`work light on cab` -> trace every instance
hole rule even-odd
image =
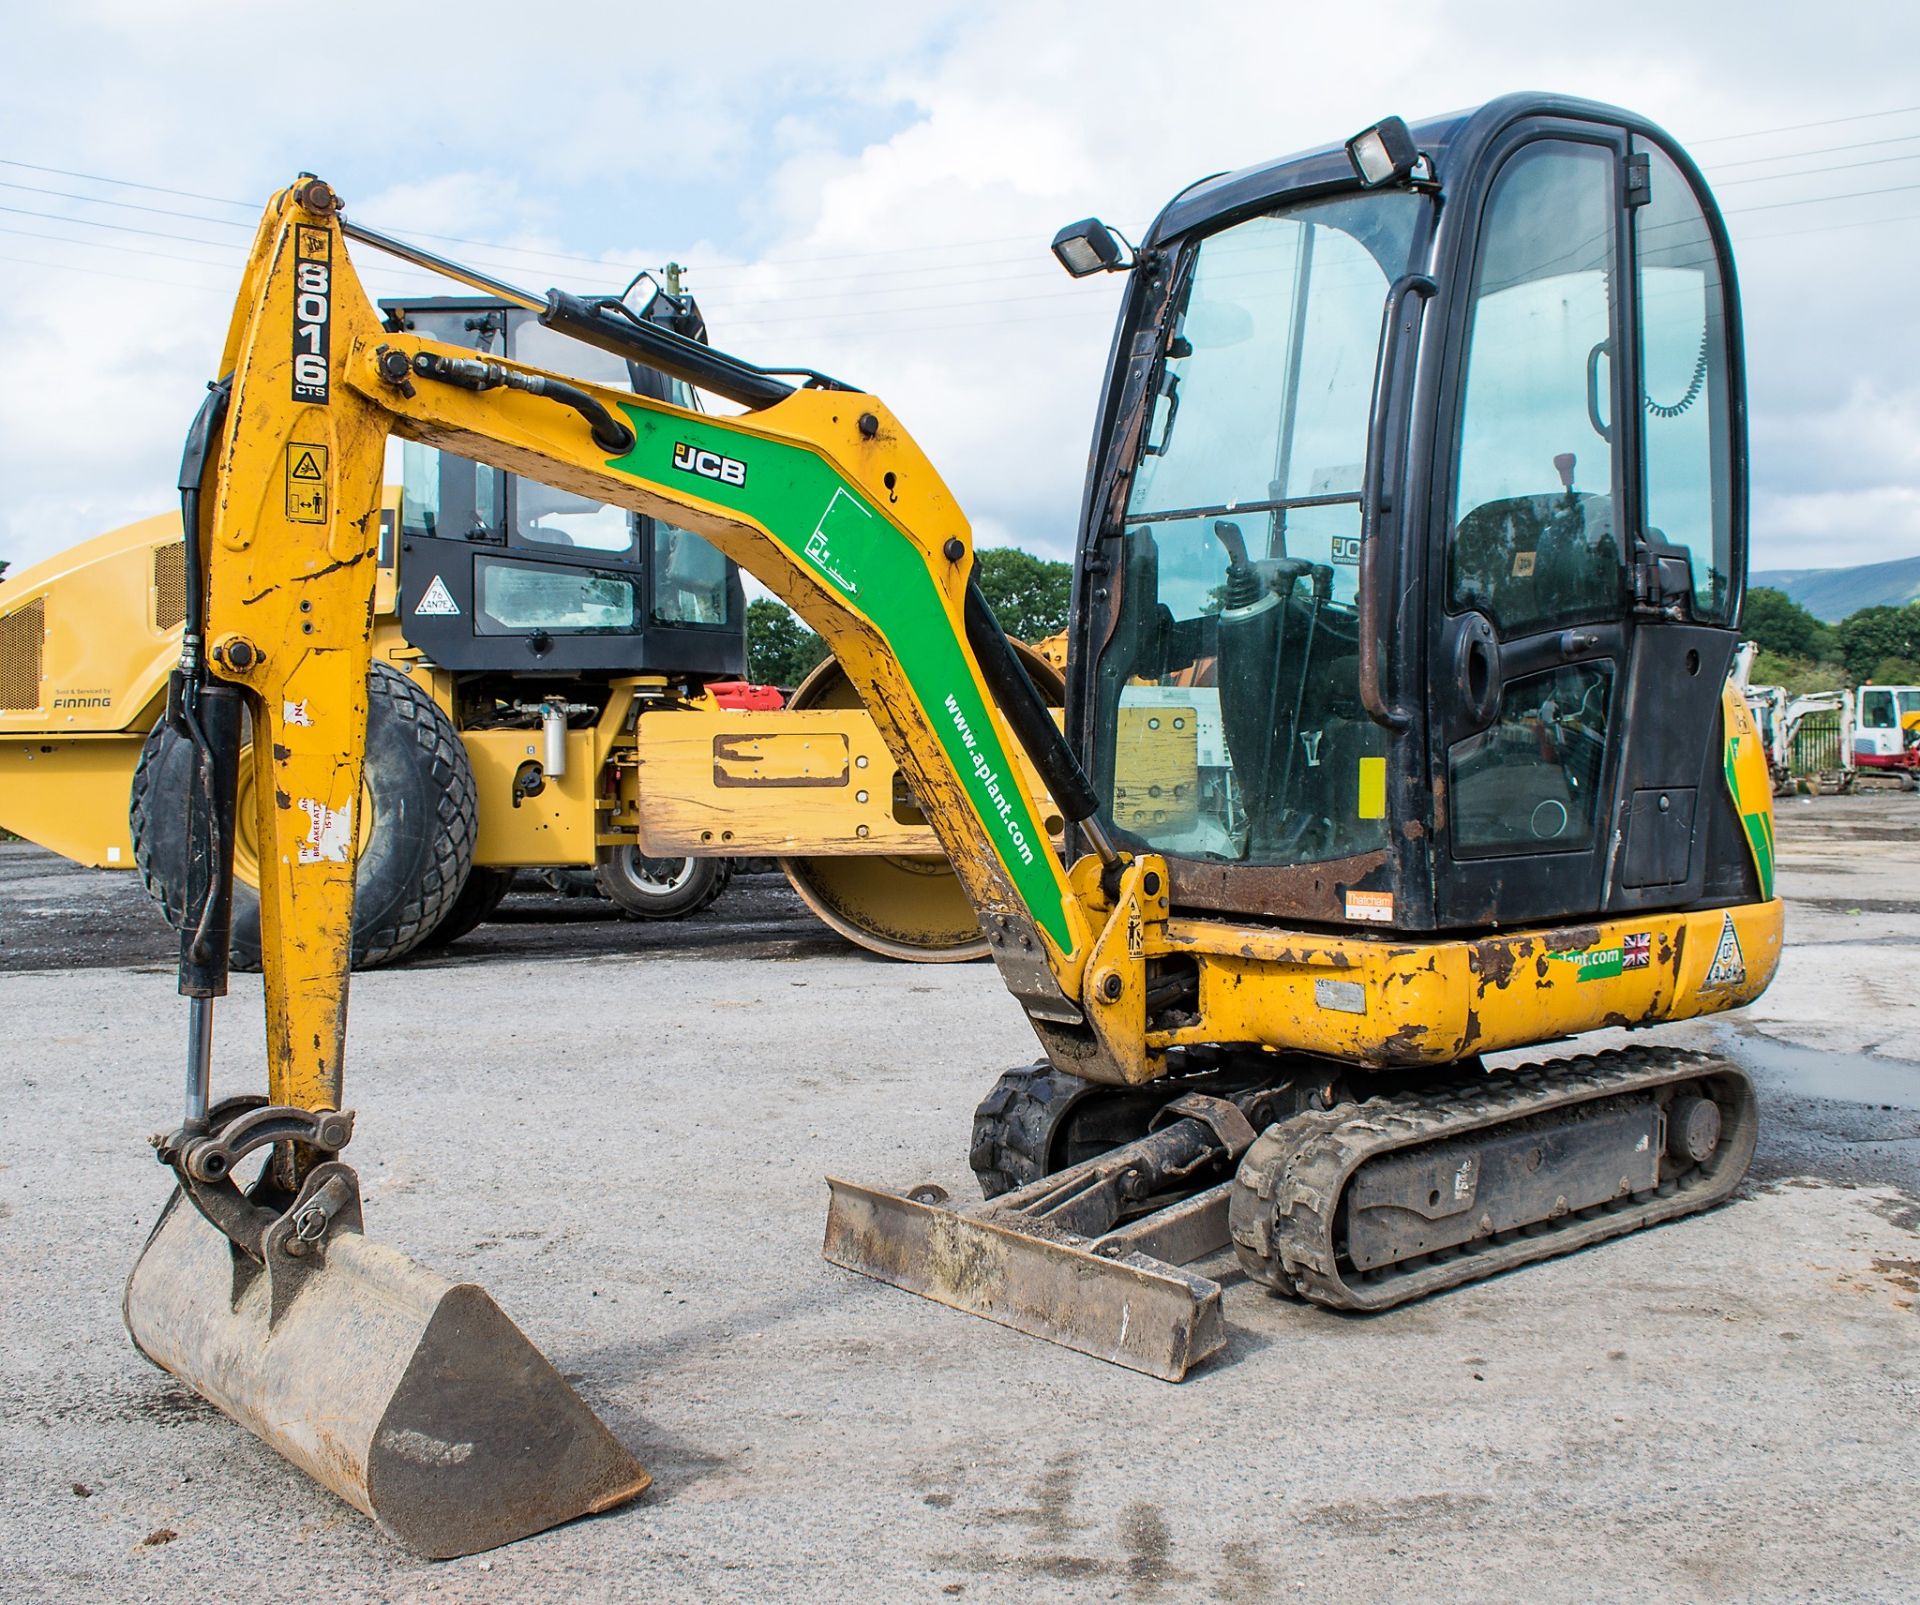
[[[1102,271],[1122,271],[1132,266],[1132,255],[1116,237],[1114,232],[1096,218],[1087,218],[1063,227],[1052,240],[1051,251],[1071,275],[1078,278]]]
[[[1345,146],[1356,175],[1363,186],[1370,189],[1407,180],[1412,174],[1419,158],[1418,149],[1406,122],[1398,117],[1389,117],[1349,139]]]

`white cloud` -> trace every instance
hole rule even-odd
[[[1920,21],[1889,0],[1814,15],[1788,4],[1628,5],[1606,12],[1500,0],[1370,17],[1293,4],[1038,6],[1003,0],[836,13],[775,3],[710,5],[664,29],[643,13],[624,26],[526,30],[523,9],[335,5],[317,38],[307,14],[204,0],[160,13],[124,0],[13,19],[0,79],[0,155],[219,196],[262,196],[301,165],[326,172],[362,216],[392,228],[494,239],[493,250],[444,245],[532,288],[608,277],[542,250],[622,264],[688,260],[717,340],[757,359],[806,362],[880,391],[930,453],[986,541],[1007,540],[1064,555],[1072,535],[1117,284],[1068,282],[1044,251],[1057,224],[1094,211],[1132,230],[1189,179],[1338,138],[1389,110],[1416,117],[1531,84],[1629,102],[1697,145],[1730,210],[1746,292],[1755,453],[1756,561],[1778,567],[1920,550],[1909,506],[1920,420],[1920,332],[1896,293],[1920,229],[1915,220],[1803,232],[1920,210],[1920,193],[1767,210],[1773,201],[1912,183],[1920,163],[1748,185],[1770,167],[1719,165],[1902,131],[1913,118],[1730,142],[1721,137],[1912,103],[1902,68],[1920,52]],[[235,243],[223,249],[0,214],[0,226],[95,240],[92,248],[0,235],[0,256],[70,263],[85,273],[0,262],[1,556],[42,555],[167,501],[182,433],[219,344],[245,230],[0,192],[0,202]],[[246,211],[192,199],[118,191],[144,205],[246,221]],[[424,285],[361,254],[374,293]],[[0,167],[0,180],[110,194],[86,184]],[[1788,167],[1859,160],[1843,152]]]
[[[1754,568],[1838,567],[1887,561],[1920,552],[1920,485],[1902,484],[1808,493],[1759,495],[1754,510]]]

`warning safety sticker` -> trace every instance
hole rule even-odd
[[[1731,914],[1723,914],[1723,927],[1713,960],[1703,983],[1703,989],[1744,985],[1747,975],[1743,954]]]
[[[327,469],[329,450],[328,446],[294,442],[286,447],[286,517],[293,522],[320,524],[327,522]]]

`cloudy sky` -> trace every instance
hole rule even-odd
[[[245,244],[262,199],[302,168],[329,178],[359,221],[412,235],[527,287],[616,288],[636,266],[686,262],[718,343],[759,360],[818,366],[885,396],[957,490],[982,540],[1067,555],[1117,283],[1068,281],[1045,251],[1055,226],[1091,211],[1134,232],[1189,179],[1341,138],[1387,113],[1426,116],[1526,87],[1629,103],[1693,148],[1729,213],[1746,300],[1753,411],[1756,567],[1833,566],[1920,553],[1920,332],[1911,262],[1920,245],[1920,8],[1905,0],[1812,6],[1755,0],[1570,7],[1544,0],[1375,8],[1275,3],[915,3],[853,7],[769,3],[594,7],[249,4],[72,0],[9,16],[0,97],[0,557],[26,562],[168,504],[181,436],[216,357]],[[358,263],[374,294],[430,291],[429,280],[362,252]]]

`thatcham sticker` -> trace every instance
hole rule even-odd
[[[1347,920],[1391,924],[1394,918],[1394,898],[1391,892],[1359,890],[1348,890],[1345,895],[1345,912]]]

